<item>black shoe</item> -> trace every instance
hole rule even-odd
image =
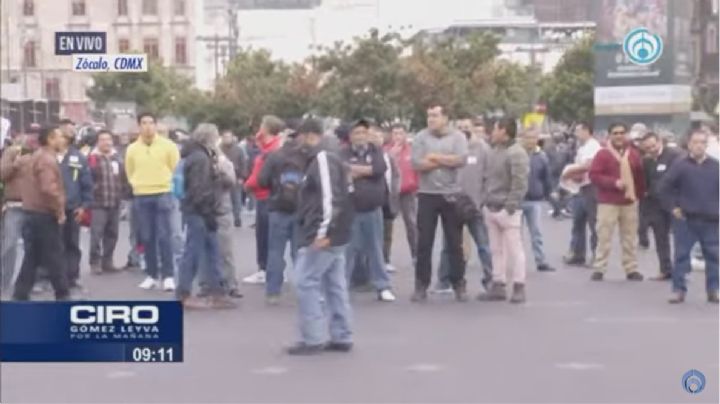
[[[232,298],[239,299],[243,298],[243,294],[240,293],[238,289],[232,289],[228,292],[228,296]]]
[[[593,281],[603,281],[604,277],[604,275],[602,272],[594,271],[591,277],[592,282]]]
[[[569,257],[564,257],[563,260],[566,265],[571,266],[584,266],[586,265],[586,261],[584,257],[578,257],[573,256]]]
[[[554,272],[555,270],[556,269],[552,267],[547,264],[542,264],[537,266],[537,270],[540,272]]]
[[[234,225],[237,229],[238,228],[242,227],[242,223],[240,218],[234,220]]]
[[[649,241],[642,241],[644,242],[639,242],[639,248],[643,250],[648,250],[650,248],[649,245]]]
[[[630,281],[643,281],[644,277],[642,274],[636,271],[627,274],[626,279]]]
[[[525,285],[521,283],[514,283],[513,286],[513,290],[512,295],[510,299],[510,303],[524,303],[526,300],[525,289]]]
[[[353,347],[353,343],[351,342],[330,342],[324,346],[324,350],[326,351],[337,352],[342,352],[346,353],[351,351]]]
[[[466,302],[468,301],[468,297],[465,284],[464,283],[460,285],[459,285],[454,288],[454,293],[456,301],[461,302]]]
[[[668,303],[673,304],[680,304],[684,302],[685,300],[685,292],[673,292],[670,299],[669,298]]]
[[[709,303],[718,304],[719,302],[718,291],[710,291],[712,292],[708,292],[707,300]]]
[[[301,342],[287,348],[286,347],[286,352],[288,355],[299,356],[303,356],[316,355],[322,353],[326,347],[323,345],[308,345],[302,342]]]
[[[412,296],[411,297],[411,301],[417,303],[423,302],[427,301],[428,296],[427,295],[427,289],[423,288],[416,288],[416,289]]]
[[[490,286],[490,290],[477,296],[477,300],[482,301],[503,301],[507,299],[506,292],[506,288],[504,283],[495,282]]]

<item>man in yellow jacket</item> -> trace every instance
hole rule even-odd
[[[144,249],[148,277],[138,286],[145,289],[163,288],[166,292],[175,290],[172,246],[171,241],[171,215],[174,203],[171,191],[173,173],[180,159],[178,147],[170,140],[157,134],[155,115],[148,113],[141,113],[138,117],[140,132],[138,139],[129,146],[125,158],[125,167],[128,180],[132,188],[139,235],[139,243]],[[162,267],[158,269],[158,248]]]

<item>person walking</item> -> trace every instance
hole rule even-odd
[[[637,254],[638,232],[638,201],[645,193],[645,180],[641,158],[635,149],[629,145],[626,125],[621,123],[612,123],[607,130],[610,137],[607,146],[599,151],[595,157],[590,168],[589,177],[597,189],[598,209],[598,221],[597,225],[598,243],[596,258],[594,264],[593,281],[602,281],[608,264],[613,233],[616,225],[619,227],[622,250],[622,264],[629,281],[642,281],[644,277],[638,270]]]
[[[668,203],[671,199],[664,198],[660,193],[660,184],[675,162],[682,156],[682,152],[676,148],[666,147],[658,134],[649,131],[642,139],[642,147],[647,152],[643,163],[646,181],[647,194],[645,198],[645,206],[639,213],[646,215],[646,221],[653,231],[656,251],[659,263],[659,274],[652,280],[670,280],[672,276],[672,267],[670,237],[672,218],[672,207]]]
[[[672,295],[668,303],[676,304],[684,302],[687,294],[686,275],[691,272],[691,252],[694,245],[699,242],[705,262],[705,268],[707,301],[718,305],[718,251],[719,247],[718,232],[720,203],[719,198],[720,189],[718,185],[720,168],[718,161],[707,154],[709,134],[700,130],[693,130],[688,137],[688,156],[678,158],[670,168],[660,184],[660,194],[670,205],[674,218],[673,229],[675,249],[675,263],[672,274]]]
[[[70,300],[70,295],[65,262],[63,258],[63,246],[61,237],[61,225],[67,220],[66,213],[65,189],[63,185],[63,178],[57,160],[57,154],[63,146],[63,135],[59,128],[51,126],[40,129],[38,139],[41,148],[34,152],[27,164],[27,180],[22,183],[21,192],[24,221],[22,233],[25,251],[21,268],[15,284],[13,300],[27,301],[35,281],[38,268],[42,267],[46,270],[53,287],[56,300]]]
[[[412,164],[412,149],[411,144],[408,139],[407,128],[402,124],[396,124],[391,127],[392,146],[388,151],[397,164],[400,178],[400,193],[399,197],[400,205],[400,209],[405,228],[405,232],[413,264],[416,265],[417,253],[417,196],[419,177]]]
[[[370,142],[369,123],[364,120],[359,120],[352,125],[350,136],[350,144],[341,150],[340,157],[349,167],[353,185],[351,195],[354,203],[355,213],[352,226],[350,241],[347,247],[346,255],[348,281],[353,277],[357,255],[366,255],[368,259],[368,268],[371,281],[378,295],[378,300],[388,302],[396,301],[391,289],[389,277],[385,267],[383,255],[383,222],[382,207],[386,198],[386,192],[385,173],[387,169],[381,148]]]
[[[266,282],[266,271],[268,258],[269,226],[268,200],[270,193],[269,189],[261,187],[257,181],[268,154],[280,148],[282,144],[282,139],[279,135],[285,126],[283,121],[276,117],[270,115],[263,118],[260,129],[255,137],[255,142],[260,149],[260,154],[252,160],[252,171],[245,185],[245,189],[254,193],[256,215],[255,228],[256,251],[258,271],[244,278],[242,282],[250,284],[262,284]]]
[[[333,153],[321,149],[322,127],[317,120],[305,120],[298,130],[303,140],[303,150],[309,158],[304,180],[301,186],[298,209],[298,257],[293,270],[298,302],[299,331],[300,341],[286,349],[289,355],[311,355],[326,351],[349,352],[352,348],[351,312],[345,268],[345,248],[350,239],[353,213],[350,174],[342,160]]]
[[[97,147],[89,154],[88,161],[93,182],[93,193],[94,199],[91,212],[89,259],[91,272],[95,274],[110,273],[118,271],[113,262],[113,257],[119,233],[120,207],[123,188],[126,181],[121,159],[113,147],[113,134],[106,130],[102,130],[97,133]]]
[[[420,173],[418,197],[418,237],[415,282],[415,291],[412,297],[412,302],[422,302],[427,300],[427,292],[432,276],[432,252],[435,238],[438,216],[442,221],[442,225],[448,248],[450,267],[449,279],[457,301],[467,301],[465,273],[465,262],[462,249],[462,234],[463,224],[453,198],[462,191],[459,181],[459,169],[466,164],[468,153],[468,143],[464,134],[449,127],[449,115],[446,106],[435,103],[427,109],[427,128],[416,135],[412,147],[412,160],[414,168]]]
[[[528,189],[522,204],[522,216],[529,230],[534,258],[537,270],[541,272],[552,272],[556,270],[547,263],[543,245],[543,236],[540,227],[540,217],[543,211],[543,201],[549,200],[553,189],[553,182],[550,164],[548,158],[539,146],[539,134],[537,129],[531,128],[524,133],[522,140],[522,145],[528,154],[529,161]]]
[[[506,288],[509,270],[512,274],[513,289],[510,303],[523,303],[526,299],[526,260],[522,238],[522,201],[528,190],[529,158],[527,153],[516,140],[517,128],[515,118],[507,117],[495,122],[492,134],[492,150],[489,156],[486,170],[482,180],[485,197],[484,215],[488,231],[493,263],[493,281],[489,290],[477,297],[481,301],[506,301]]]
[[[147,277],[138,287],[148,290],[162,287],[166,292],[175,290],[171,219],[172,212],[175,207],[174,197],[171,192],[172,186],[172,176],[180,158],[177,146],[170,140],[157,134],[155,115],[145,112],[138,115],[138,123],[140,127],[140,137],[128,147],[125,160],[125,171],[133,192],[134,211],[138,226],[138,239],[144,250]],[[158,268],[158,251],[162,262],[162,267]]]
[[[236,307],[235,303],[228,299],[222,284],[223,277],[219,269],[218,219],[220,215],[221,175],[218,163],[218,157],[215,148],[219,138],[219,132],[215,125],[207,123],[200,123],[193,133],[191,139],[182,150],[184,189],[181,206],[187,226],[186,243],[178,275],[177,297],[187,309],[213,308],[223,309]],[[204,301],[192,297],[192,285],[198,271],[205,271],[206,288],[210,296]]]

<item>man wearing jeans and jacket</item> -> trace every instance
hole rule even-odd
[[[513,290],[510,303],[521,303],[525,301],[526,263],[521,230],[522,215],[521,204],[528,187],[529,157],[516,140],[517,125],[514,118],[507,117],[496,122],[492,134],[492,147],[483,179],[483,187],[485,194],[484,216],[488,230],[493,262],[493,282],[489,291],[478,296],[479,301],[506,301],[506,286],[509,270],[512,274]]]
[[[418,175],[412,165],[412,148],[410,143],[407,138],[407,131],[404,125],[400,124],[396,124],[392,126],[392,145],[389,149],[389,152],[397,164],[400,177],[400,208],[405,228],[406,235],[413,263],[415,263],[417,255],[417,205]]]
[[[335,154],[321,149],[322,127],[318,121],[308,119],[298,128],[303,140],[303,151],[308,157],[308,164],[300,191],[298,210],[298,243],[300,247],[294,270],[294,275],[298,305],[300,341],[286,349],[289,355],[312,355],[324,351],[347,352],[352,349],[351,313],[345,269],[345,247],[349,241],[353,217],[352,197],[350,193],[350,174],[342,160]]]
[[[553,272],[555,269],[547,264],[543,247],[543,240],[539,222],[542,211],[543,200],[549,200],[553,187],[549,161],[545,153],[539,148],[538,143],[539,138],[537,129],[531,128],[525,132],[522,141],[523,145],[529,156],[529,167],[528,190],[522,203],[522,213],[530,234],[535,262],[537,270],[543,272]]]

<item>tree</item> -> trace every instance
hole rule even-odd
[[[593,99],[594,89],[593,81],[594,77],[594,56],[592,47],[595,39],[590,36],[583,39],[565,53],[551,74],[544,78],[541,91],[541,97],[546,103],[549,116],[558,121],[570,123],[582,120],[591,121],[594,116],[594,103]]]

